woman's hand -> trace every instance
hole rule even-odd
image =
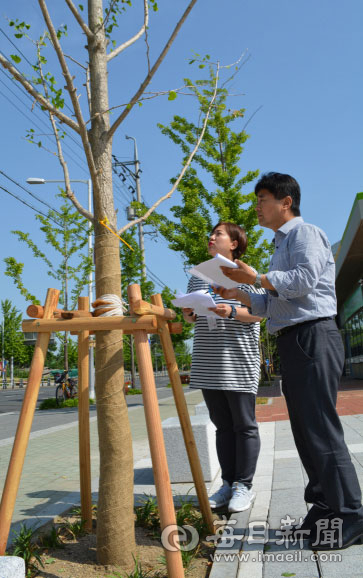
[[[195,316],[194,311],[192,308],[184,308],[182,309],[184,320],[190,323],[191,323],[195,322],[196,318],[196,314]]]
[[[232,311],[232,307],[230,305],[226,304],[217,304],[215,308],[208,308],[209,310],[214,312],[219,316],[223,318],[228,318]]]

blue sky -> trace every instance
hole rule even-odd
[[[226,2],[199,0],[152,83],[150,90],[158,91],[180,87],[185,77],[199,78],[202,72],[187,63],[195,52],[209,55],[223,64],[234,62],[243,52],[248,51],[249,59],[233,83],[232,90],[236,95],[231,102],[235,109],[245,107],[247,119],[258,109],[247,127],[249,137],[240,164],[242,173],[251,170],[287,172],[296,177],[302,188],[302,214],[306,221],[315,223],[327,232],[331,244],[339,240],[343,232],[356,194],[362,190],[363,125],[362,88],[362,43],[363,5],[361,0],[307,0],[300,2],[293,0],[230,0]],[[126,133],[137,139],[142,171],[141,187],[144,200],[150,204],[170,189],[169,179],[176,175],[180,167],[180,150],[160,134],[157,123],[167,124],[176,113],[198,120],[198,110],[192,98],[181,96],[171,103],[164,97],[154,99],[133,111],[116,134],[113,151],[120,159],[129,160],[133,157],[132,141],[125,140]],[[62,178],[61,170],[54,156],[27,143],[24,136],[35,120],[38,132],[50,132],[44,124],[46,117],[39,109],[32,110],[32,102],[0,72],[1,156],[0,169],[24,185],[27,177]],[[29,231],[37,242],[42,239],[32,210],[0,190],[2,221],[0,231],[0,299],[9,298],[24,312],[27,304],[4,274],[4,258],[10,255],[25,263],[25,284],[44,301],[47,287],[55,283],[10,232],[14,229]],[[135,92],[146,72],[145,44],[142,39],[110,63],[110,101],[113,106],[125,101]],[[168,249],[165,241],[146,238],[146,261],[151,270],[169,287],[184,289],[187,282],[180,256]],[[35,37],[42,32],[43,26],[37,1],[3,0],[0,13],[0,50],[7,56],[16,52],[3,32],[16,42],[6,17],[31,22]],[[151,13],[149,36],[151,62],[155,59],[187,3],[183,0],[160,0],[158,14]],[[49,2],[49,8],[56,24],[69,23],[69,35],[65,42],[65,51],[80,60],[85,58],[84,41],[64,2]],[[141,0],[134,0],[133,6],[123,17],[116,36],[118,43],[135,33],[141,23]],[[70,148],[65,149],[72,179],[88,179],[87,167],[77,142],[66,139]],[[125,208],[130,198],[127,191],[117,184],[115,203],[119,211],[119,225],[125,223]],[[29,189],[56,207],[56,185],[44,185]],[[37,207],[42,206],[0,175],[0,184]],[[33,49],[30,43],[21,40],[20,49],[33,62]],[[86,205],[86,186],[77,184],[74,190]],[[177,195],[162,207],[165,212],[179,200]],[[82,85],[80,69],[75,67],[76,83]],[[26,72],[30,70],[24,59],[19,67]],[[246,193],[253,191],[253,183],[245,188]]]

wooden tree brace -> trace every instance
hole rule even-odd
[[[23,320],[22,327],[23,332],[36,332],[43,333],[57,331],[73,331],[96,330],[94,331],[128,330],[131,332],[142,329],[148,332],[157,331],[157,321],[155,315],[145,315],[141,317],[126,317],[122,316],[104,317],[82,317],[71,319],[49,319]]]
[[[163,307],[148,303],[147,301],[141,300],[137,300],[132,305],[133,313],[140,315],[150,314],[154,314],[162,318],[170,320],[175,319],[176,315],[175,311]]]
[[[178,334],[182,333],[183,327],[181,322],[173,322],[167,321],[167,325],[171,334]],[[131,330],[127,329],[123,329],[124,334],[134,334],[139,328],[139,326],[136,326],[136,329],[134,326]],[[150,334],[160,333],[164,330],[162,329],[156,328],[152,328],[147,330]],[[70,331],[71,335],[78,335],[78,331]],[[95,335],[96,331],[89,331],[90,336],[91,335]]]
[[[77,310],[73,311],[67,311],[56,308],[53,313],[53,318],[58,318],[71,319],[75,317],[93,317],[92,312],[88,311]],[[42,319],[44,316],[44,307],[40,305],[35,305],[33,304],[28,306],[27,310],[27,315],[32,318],[37,318]]]

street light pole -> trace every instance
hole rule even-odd
[[[4,332],[5,318],[3,314],[2,331],[2,383],[3,388],[5,388],[5,360],[4,349],[5,330]]]
[[[89,395],[93,400],[95,397],[95,384],[94,361],[94,349],[93,344],[90,343],[89,352]],[[80,179],[71,179],[70,183],[82,183],[88,185],[88,211],[92,213],[92,183],[91,179],[84,180]],[[54,183],[64,183],[64,180],[55,180],[39,178],[29,178],[25,181],[31,185]],[[89,305],[91,311],[91,304],[93,301],[93,275],[91,270],[89,274],[88,292],[89,296]],[[88,247],[89,255],[92,256],[92,242],[91,223],[89,220],[88,225],[89,232],[88,237]],[[68,304],[65,304],[67,309]],[[68,282],[66,278],[66,283]]]

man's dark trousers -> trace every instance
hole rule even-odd
[[[309,478],[309,482],[305,490],[305,500],[343,515],[362,513],[361,492],[357,476],[344,440],[343,428],[336,410],[337,393],[344,362],[344,349],[340,335],[334,320],[317,320],[296,326],[276,339],[281,363],[283,392],[285,396],[289,413],[291,426],[298,452]]]

